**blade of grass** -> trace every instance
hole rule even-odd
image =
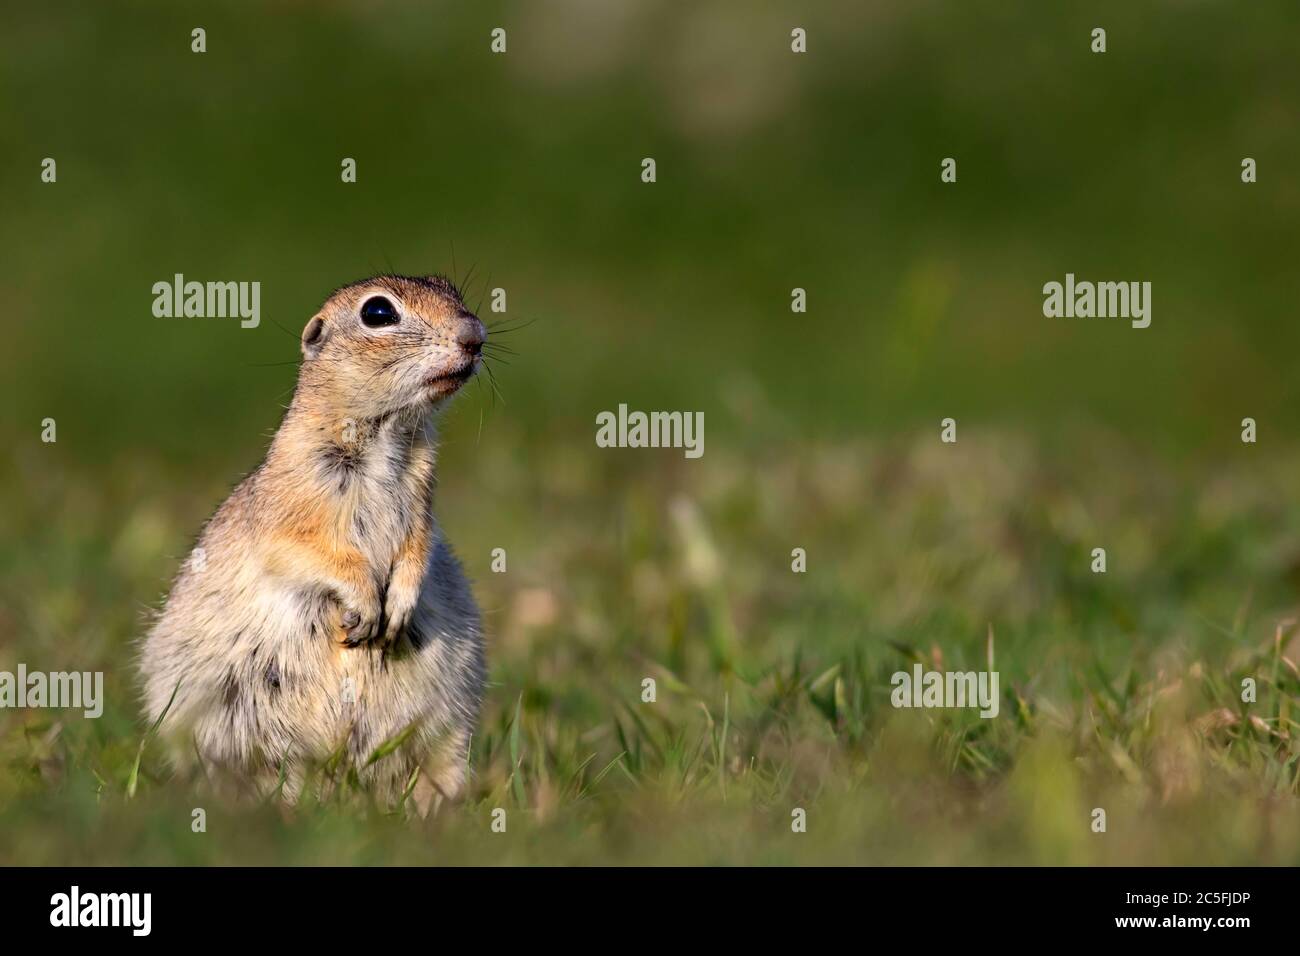
[[[128,799],[133,798],[137,790],[140,767],[145,749],[149,741],[153,737],[172,706],[180,687],[180,681],[178,681],[166,705],[141,740],[135,758],[126,786],[126,795]]]

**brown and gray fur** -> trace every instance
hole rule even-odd
[[[146,714],[151,723],[168,708],[159,732],[170,742],[174,760],[264,794],[283,777],[289,798],[299,793],[305,768],[342,751],[358,769],[363,783],[389,805],[398,801],[414,777],[413,803],[421,810],[460,793],[484,678],[484,658],[477,607],[465,578],[432,513],[436,450],[433,411],[477,371],[486,331],[451,283],[439,277],[380,276],[338,289],[303,329],[303,360],[292,401],[261,465],[242,482],[209,520],[141,648]],[[375,330],[362,324],[360,307],[376,295],[390,300],[401,320]],[[396,752],[363,768],[374,749],[412,727],[416,728]]]

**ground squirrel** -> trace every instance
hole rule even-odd
[[[355,763],[363,783],[390,804],[409,790],[419,811],[460,793],[485,672],[479,614],[461,570],[432,514],[435,456],[433,411],[477,371],[487,332],[451,282],[439,277],[382,276],[347,285],[334,293],[301,333],[302,362],[293,399],[261,465],[239,485],[206,525],[142,646],[140,662],[148,720],[167,712],[160,729],[179,765],[195,764],[263,793],[282,779],[290,799],[299,792],[307,765],[343,751]],[[374,749],[410,730],[397,752],[364,767]]]

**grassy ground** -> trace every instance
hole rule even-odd
[[[108,485],[27,455],[6,495],[38,502],[18,529],[33,549],[4,566],[4,625],[20,637],[5,659],[106,671],[109,707],[97,722],[50,712],[0,712],[0,818],[6,863],[268,863],[439,862],[1300,863],[1300,723],[1296,723],[1297,647],[1288,618],[1300,565],[1300,506],[1282,503],[1300,453],[1271,454],[1241,445],[1216,466],[1170,466],[1105,433],[1082,434],[1066,458],[1004,433],[972,430],[943,446],[937,432],[888,443],[783,445],[779,425],[752,420],[752,448],[712,447],[699,462],[648,452],[555,448],[534,471],[509,467],[509,455],[528,444],[497,411],[480,443],[469,430],[446,450],[439,507],[471,573],[488,622],[492,682],[473,755],[474,781],[467,803],[423,825],[388,816],[348,792],[323,807],[227,809],[168,779],[155,749],[145,746],[134,797],[127,796],[143,732],[133,706],[127,657],[141,612],[122,596],[156,594],[222,483],[187,490],[144,462],[116,467]],[[978,670],[990,654],[1002,678],[1001,716],[983,721],[968,711],[897,711],[889,704],[889,675],[913,663]],[[1107,547],[1108,573],[1090,572],[1092,547]],[[491,548],[507,548],[507,572],[489,571]],[[807,573],[790,571],[791,548],[807,549]],[[1257,680],[1258,701],[1240,702],[1242,678]],[[191,810],[208,811],[207,833],[191,833]],[[791,832],[792,809],[807,810],[807,833]],[[1107,832],[1091,832],[1092,809],[1107,810]],[[657,702],[641,702],[643,678],[656,678]],[[506,833],[491,832],[493,809],[506,810]]]

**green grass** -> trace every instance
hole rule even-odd
[[[129,647],[140,621],[127,596],[156,595],[221,484],[185,489],[143,463],[113,469],[106,482],[60,468],[53,445],[29,454],[6,498],[32,501],[21,532],[32,548],[4,566],[7,644],[0,663],[104,669],[109,706],[97,722],[57,712],[0,712],[0,815],[6,863],[560,863],[564,862],[1159,863],[1300,863],[1300,746],[1292,611],[1300,505],[1280,503],[1300,455],[1240,446],[1215,465],[1171,467],[1101,433],[1079,434],[1073,456],[1037,451],[1022,438],[972,428],[947,447],[934,431],[891,443],[759,445],[742,453],[716,444],[697,462],[669,453],[533,447],[497,410],[480,440],[449,443],[438,502],[486,612],[491,675],[467,801],[423,823],[384,813],[343,780],[327,799],[297,806],[230,807],[168,776],[132,704]],[[980,669],[990,652],[1002,679],[1001,716],[983,721],[970,711],[894,710],[888,677],[919,659],[929,667]],[[1090,573],[1091,547],[1107,547],[1108,573]],[[507,548],[508,571],[489,572],[491,548]],[[807,548],[808,572],[790,571],[790,549]],[[207,810],[207,833],[191,833],[192,808]],[[1258,701],[1240,702],[1242,678],[1257,680]],[[1107,810],[1107,833],[1090,831],[1094,807]],[[791,832],[793,808],[807,810],[807,833]],[[516,451],[537,468],[495,467]],[[640,701],[645,677],[657,681],[657,702]],[[491,832],[493,809],[506,810],[506,833]],[[477,423],[472,397],[453,417]]]

